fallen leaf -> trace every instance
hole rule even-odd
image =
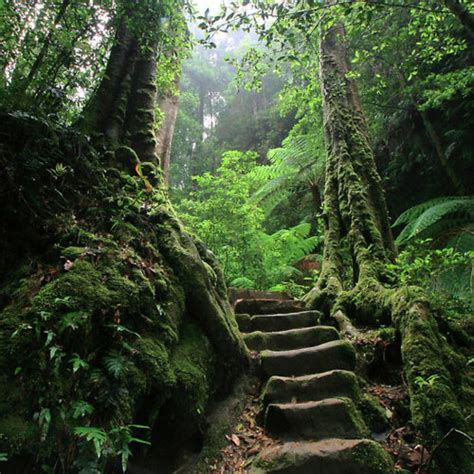
[[[232,434],[231,437],[232,442],[237,446],[240,446],[240,440],[238,436],[234,434]]]

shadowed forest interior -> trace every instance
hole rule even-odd
[[[197,0],[0,0],[0,473],[150,473],[473,474],[474,463],[474,4],[468,0]]]

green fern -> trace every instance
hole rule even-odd
[[[394,227],[400,225],[404,224],[405,226],[398,236],[396,241],[399,246],[415,239],[430,237],[434,239],[438,239],[445,236],[448,239],[459,238],[460,235],[466,232],[472,234],[472,229],[470,225],[474,222],[474,197],[470,196],[462,197],[446,197],[434,199],[423,203],[413,207],[401,214],[394,224]]]
[[[130,365],[130,361],[123,355],[116,351],[112,351],[109,355],[104,357],[103,361],[107,372],[117,379],[123,376],[128,370]]]
[[[282,147],[270,150],[268,154],[270,165],[257,167],[253,172],[256,178],[266,183],[254,194],[254,199],[261,204],[265,204],[267,212],[287,198],[288,194],[300,188],[306,188],[314,184],[320,185],[323,181],[325,164],[322,143],[318,136],[304,135],[298,135],[285,140]]]
[[[462,197],[444,197],[431,200],[420,204],[405,211],[396,221],[394,226],[405,225],[396,241],[398,245],[406,245],[405,249],[410,249],[412,244],[415,246],[419,244],[428,243],[432,250],[426,250],[425,255],[430,256],[430,252],[440,260],[437,270],[429,272],[430,291],[441,294],[446,294],[456,299],[465,301],[470,307],[474,307],[473,281],[472,277],[474,266],[471,255],[474,249],[474,197],[470,196]],[[454,259],[454,255],[460,255],[464,259],[458,261]],[[429,258],[424,266],[426,271],[430,262]]]

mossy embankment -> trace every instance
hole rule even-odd
[[[135,423],[152,427],[163,417],[163,406],[167,409],[166,417],[175,420],[170,438],[184,438],[200,430],[207,404],[214,396],[223,394],[246,365],[247,355],[228,302],[222,274],[210,252],[187,234],[175,216],[160,183],[159,170],[149,162],[117,169],[114,151],[91,143],[89,137],[30,117],[5,114],[1,116],[0,187],[3,197],[0,204],[2,219],[0,232],[0,452],[7,453],[11,465],[33,471],[45,464],[72,471],[107,463],[126,445],[127,430],[142,438],[148,437],[142,429],[129,428]],[[105,434],[98,460],[94,444],[75,432],[77,427],[96,428]]]

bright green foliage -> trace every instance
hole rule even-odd
[[[271,149],[268,154],[270,164],[256,168],[254,172],[258,178],[266,181],[264,185],[257,190],[255,197],[259,203],[264,203],[266,211],[270,212],[278,204],[288,198],[288,194],[302,190],[310,193],[313,186],[319,198],[320,188],[323,182],[324,175],[325,153],[322,147],[322,137],[306,135],[289,136],[280,148]],[[314,211],[319,212],[320,208]]]
[[[449,241],[453,243],[461,238],[465,232],[471,239],[471,248],[474,248],[474,239],[472,235],[472,227],[474,223],[474,197],[470,196],[463,197],[444,197],[431,200],[413,207],[402,213],[394,223],[394,227],[401,225],[405,225],[398,237],[396,242],[400,245],[415,239],[430,237],[436,240],[449,238]]]
[[[249,173],[255,164],[256,157],[254,153],[227,152],[223,157],[221,165],[214,176],[209,173],[194,178],[197,190],[191,194],[190,198],[179,203],[178,208],[185,222],[209,247],[215,253],[222,265],[228,281],[244,275],[256,283],[262,273],[263,265],[259,237],[263,225],[264,213],[257,205],[251,202],[250,197],[257,184],[256,180]]]
[[[310,237],[311,225],[302,224],[290,229],[283,229],[271,235],[266,234],[263,227],[265,214],[252,197],[261,181],[256,170],[256,154],[232,151],[224,154],[221,165],[215,175],[208,173],[194,178],[197,189],[190,194],[190,199],[183,200],[177,205],[182,217],[199,238],[206,242],[221,262],[227,280],[231,285],[266,289],[298,275],[298,271],[291,265],[314,250],[319,241],[319,237]]]
[[[474,266],[474,251],[457,252],[453,247],[433,248],[431,239],[415,242],[407,246],[397,257],[395,264],[390,264],[389,268],[397,273],[397,284],[420,286],[427,289],[434,301],[448,309],[449,305],[459,312],[466,312],[468,307],[474,307],[474,291],[472,277],[472,273]]]

